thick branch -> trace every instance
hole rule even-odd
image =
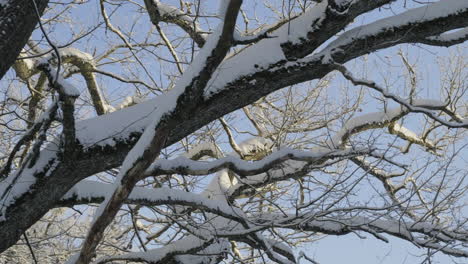
[[[101,206],[84,242],[78,258],[72,263],[87,264],[95,254],[95,250],[103,235],[105,229],[114,218],[124,201],[149,165],[155,160],[164,146],[170,131],[174,128],[178,120],[184,119],[201,101],[203,90],[214,71],[225,57],[232,44],[233,33],[242,0],[230,0],[226,5],[223,23],[218,32],[213,34],[208,45],[202,50],[193,64],[192,69],[185,72],[172,92],[165,107],[161,106],[153,116],[153,120],[145,130],[143,135],[125,159],[116,181],[115,188],[112,194],[108,196]]]
[[[64,162],[57,162],[50,171],[45,167],[35,168],[33,180],[29,182],[29,192],[24,193],[14,200],[10,200],[5,203],[8,209],[3,212],[3,220],[0,224],[0,252],[16,242],[24,230],[40,219],[74,184],[86,177],[120,165],[126,154],[139,137],[143,128],[147,126],[149,120],[146,116],[154,111],[154,106],[160,98],[104,116],[78,123],[76,126],[89,131],[76,136],[84,148],[72,166]],[[294,62],[282,61],[284,57],[274,60],[268,60],[263,67],[254,67],[258,62],[250,58],[259,54],[256,48],[265,49],[264,44],[271,41],[283,43],[277,38],[263,40],[225,62],[237,63],[240,57],[249,57],[250,63],[242,64],[245,68],[241,74],[231,71],[236,67],[225,67],[226,71],[220,72],[217,79],[221,80],[219,90],[192,111],[190,118],[180,120],[165,143],[166,146],[173,144],[189,134],[223,115],[247,105],[272,92],[287,86],[323,77],[333,69],[330,65],[323,64],[321,59],[324,53]],[[349,43],[341,45],[331,54],[336,62],[342,63],[371,52],[402,43],[417,42],[424,38],[444,33],[451,30],[468,26],[466,9],[460,8],[460,11],[447,16],[427,19],[419,23],[415,22],[411,26],[400,26],[378,34],[355,39]],[[329,38],[334,35],[334,31],[319,31],[312,34],[318,39]],[[53,161],[49,152],[45,151],[38,157],[43,165]],[[360,4],[363,9],[374,8],[363,4],[378,2],[382,4],[389,1],[353,1]],[[310,51],[318,48],[311,36],[311,42],[303,44]],[[103,122],[107,123],[106,133],[96,129],[101,127]],[[122,117],[131,114],[133,120],[123,121]],[[327,27],[338,24],[326,23]],[[335,32],[343,29],[338,27]],[[287,25],[282,26],[287,29]]]
[[[38,22],[35,9],[32,1],[18,0],[9,0],[4,5],[0,5],[0,57],[2,58],[0,61],[0,79],[1,79],[19,55],[33,31]],[[35,0],[40,14],[41,16],[49,2],[48,0],[47,0]]]

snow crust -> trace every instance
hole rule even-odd
[[[76,123],[76,137],[85,149],[97,146],[114,146],[116,142],[128,139],[130,134],[137,132],[141,134],[151,120],[151,115],[155,112],[159,105],[164,103],[165,96],[160,96],[158,97],[126,108],[119,111],[100,116],[82,121]]]
[[[150,145],[150,143],[156,135],[155,134],[155,129],[162,119],[176,108],[179,96],[183,94],[185,90],[191,83],[195,77],[199,76],[204,67],[209,56],[218,43],[221,36],[224,23],[222,20],[208,39],[206,43],[197,55],[190,67],[186,70],[178,81],[175,87],[166,94],[160,98],[160,104],[156,105],[157,110],[152,113],[151,116],[150,122],[146,127],[142,135],[134,147],[130,150],[122,164],[121,168],[114,183],[114,190],[121,188],[121,180],[136,163]],[[102,214],[107,204],[112,196],[110,193],[98,208],[94,217],[94,221]]]
[[[192,236],[191,236],[184,239],[176,241],[165,246],[160,248],[149,250],[145,252],[133,252],[125,254],[115,257],[105,257],[98,260],[97,262],[111,261],[112,260],[127,259],[142,260],[149,263],[156,263],[160,261],[165,257],[171,253],[186,252],[195,248],[203,247],[206,242],[202,240]]]
[[[254,45],[247,48],[240,53],[226,60],[220,65],[205,89],[205,97],[208,98],[219,92],[229,83],[244,75],[251,75],[266,68],[275,63],[286,59],[280,45],[287,42],[296,43],[300,43],[302,39],[306,39],[313,21],[319,21],[324,20],[327,1],[323,1],[307,11],[302,15],[288,23],[282,26],[271,34],[271,38],[267,38],[260,41]]]
[[[94,59],[92,55],[88,53],[82,51],[78,49],[71,47],[67,47],[65,48],[60,48],[59,51],[61,57],[75,57],[83,61],[94,64]]]
[[[153,189],[141,187],[136,187],[131,193],[128,199],[133,200],[147,201],[155,204],[159,203],[171,203],[170,200],[175,204],[200,205],[213,211],[221,211],[227,214],[233,215],[233,216],[239,213],[239,211],[234,209],[225,201],[221,201],[208,199],[198,194],[186,192],[181,190],[166,188],[161,188]],[[113,185],[94,181],[85,180],[80,182],[67,192],[62,199],[63,200],[73,199],[78,201],[83,200],[89,201],[93,198],[104,198],[114,190]]]
[[[60,86],[61,92],[62,92],[68,96],[73,97],[79,97],[80,93],[79,89],[76,88],[76,87],[66,80],[60,75],[57,81],[57,82]]]
[[[302,15],[272,33],[272,38],[263,39],[257,43],[223,62],[210,80],[205,91],[205,97],[210,97],[220,91],[230,82],[236,80],[239,76],[252,74],[272,64],[285,59],[280,44],[290,41],[294,43],[300,42],[300,38],[306,38],[309,28],[313,21],[323,19],[326,4],[323,0],[322,3],[315,6]],[[150,121],[149,115],[155,111],[156,107],[167,102],[167,96],[159,96],[158,98],[127,108],[116,113],[103,116],[77,123],[77,139],[86,147],[91,147],[97,145],[103,146],[108,145],[113,146],[117,141],[128,138],[129,134],[136,132],[141,133]],[[428,19],[468,7],[468,1],[447,0],[403,13],[392,19],[386,19],[367,25],[353,29],[344,33],[330,45],[329,50],[357,38],[377,33],[383,30],[412,21],[423,19]],[[306,57],[303,61],[309,61]],[[320,53],[326,54],[326,51]],[[104,126],[106,130],[101,129]]]
[[[397,15],[382,19],[375,22],[354,28],[344,33],[337,39],[330,44],[326,49],[329,52],[337,48],[348,44],[358,39],[363,39],[376,34],[386,31],[390,31],[398,27],[415,23],[419,23],[432,20],[439,17],[444,17],[465,11],[468,9],[468,1],[462,0],[443,0],[445,1],[440,1],[421,7],[412,9]]]
[[[173,6],[166,4],[159,2],[161,1],[155,0],[154,2],[156,3],[160,16],[174,16],[178,18],[186,21],[192,23],[192,19],[186,14],[179,9]]]
[[[348,133],[352,132],[356,128],[371,124],[378,124],[388,122],[394,119],[403,113],[403,109],[400,107],[389,109],[386,111],[376,112],[370,113],[355,117],[347,121],[343,127],[333,136],[329,144],[330,146],[339,147],[343,144],[343,139]]]
[[[468,35],[468,27],[459,30],[453,31],[455,32],[444,33],[438,36],[429,37],[428,39],[430,40],[443,41],[447,41],[447,42],[456,40],[464,38]]]
[[[47,148],[42,149],[38,158],[35,164],[32,168],[25,167],[22,171],[17,171],[13,173],[3,181],[0,181],[0,221],[6,220],[5,218],[6,210],[10,205],[14,204],[15,200],[28,192],[37,179],[35,175],[46,172],[47,170],[51,171],[58,158],[57,156],[59,144],[57,140],[47,145]]]

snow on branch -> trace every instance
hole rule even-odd
[[[396,108],[391,108],[384,111],[370,113],[351,118],[344,125],[331,139],[328,143],[328,145],[338,148],[342,148],[352,135],[370,129],[381,128],[387,126],[390,133],[395,135],[402,139],[412,143],[420,145],[427,148],[429,150],[435,152],[436,150],[434,143],[427,139],[423,139],[407,128],[395,122],[402,117],[409,113],[409,111],[403,107],[398,107]],[[438,108],[445,107],[441,102],[436,101],[431,103],[432,107]],[[418,106],[423,107],[431,107],[425,105],[429,102],[421,100],[417,100]]]
[[[439,46],[443,46],[448,47],[453,45],[462,43],[468,40],[468,27],[465,27],[465,28],[441,34],[437,36],[432,36],[420,41],[422,43],[430,45]]]
[[[59,149],[57,141],[53,141],[40,151],[37,148],[37,152],[33,154],[34,159],[30,162],[26,162],[22,168],[14,173],[10,174],[10,176],[4,180],[0,182],[0,222],[7,220],[8,209],[17,202],[17,199],[26,193],[31,192],[31,187],[36,183],[38,179],[47,177],[51,169],[57,166]],[[41,147],[37,144],[35,145]]]
[[[408,241],[413,243],[417,246],[439,250],[449,255],[457,257],[468,257],[468,252],[448,246],[452,242],[467,242],[468,233],[458,230],[446,230],[445,228],[436,226],[429,223],[406,223],[402,221],[375,219],[359,217],[348,219],[318,219],[300,223],[302,230],[313,230],[324,233],[340,235],[349,233],[353,231],[363,231],[372,234],[388,234]],[[415,237],[417,233],[421,234],[422,238]],[[379,239],[385,241],[384,237],[380,236]],[[440,244],[445,241],[448,244]]]
[[[177,255],[182,255],[186,254],[195,253],[207,247],[213,243],[214,238],[203,240],[195,238],[189,239],[179,240],[161,248],[145,251],[147,252],[134,252],[112,257],[105,257],[98,260],[93,264],[103,264],[108,262],[121,260],[132,261],[144,262],[149,263],[169,263],[170,259]]]
[[[230,156],[213,161],[206,162],[200,161],[195,161],[184,157],[168,160],[161,159],[152,164],[150,168],[145,172],[146,176],[177,173],[179,174],[200,175],[205,175],[217,172],[224,169],[228,169],[234,172],[242,178],[255,175],[261,174],[289,160],[320,164],[329,159],[350,155],[366,155],[373,151],[368,149],[354,150],[335,150],[305,151],[296,150],[287,148],[284,148],[273,153],[258,161],[246,161],[240,158]]]
[[[282,167],[263,173],[241,179],[225,191],[226,195],[231,199],[238,197],[243,197],[244,193],[248,193],[256,188],[260,188],[276,182],[299,178],[303,177],[314,170],[324,168],[332,165],[343,160],[358,156],[364,155],[364,153],[354,152],[348,149],[349,150],[341,150],[344,152],[338,152],[336,156],[329,156],[323,159],[320,159],[315,162],[293,161],[286,161]]]
[[[98,72],[96,66],[96,62],[92,55],[72,47],[57,48],[60,58],[60,64],[70,64],[76,67],[75,68],[69,69],[64,76],[68,77],[73,74],[79,72],[84,78],[94,106],[98,115],[105,114],[110,107],[105,100],[101,90],[96,80],[94,72]],[[57,54],[49,51],[36,54],[34,52],[31,58],[23,56],[14,66],[16,72],[23,80],[31,77],[39,72],[39,68],[44,66],[46,64],[57,66],[58,62]],[[62,80],[61,83],[65,85],[66,81]],[[70,84],[65,86],[70,87]],[[78,93],[78,90],[73,92]],[[70,90],[74,90],[71,87]]]
[[[268,34],[273,30],[269,28],[266,28],[255,34],[247,35],[241,35],[239,32],[235,31],[234,38],[234,43],[237,45],[245,45],[254,43],[266,38],[270,38],[272,37]]]
[[[15,157],[17,152],[19,151],[22,146],[27,144],[33,140],[37,133],[39,133],[44,136],[46,131],[50,126],[52,122],[56,117],[58,106],[57,102],[53,102],[53,103],[34,123],[17,142],[11,151],[7,161],[6,162],[3,167],[0,171],[0,181],[8,176],[10,172],[12,163]],[[45,138],[41,139],[45,141]],[[41,147],[39,144],[39,148]],[[39,149],[36,150],[39,151]]]
[[[142,187],[135,187],[130,194],[126,201],[126,203],[150,206],[167,205],[181,205],[193,207],[237,221],[241,221],[240,216],[243,214],[239,210],[230,206],[226,201],[209,199],[204,197],[200,194],[191,193],[180,190],[167,188],[159,188],[153,189]],[[87,203],[97,203],[102,201],[113,189],[113,185],[94,181],[81,181],[74,186],[61,200],[60,205],[66,206]]]
[[[198,23],[191,15],[186,13],[179,9],[171,5],[166,4],[161,2],[157,0],[144,0],[145,4],[152,23],[157,26],[159,22],[171,23],[178,26],[188,34],[195,42],[200,47],[204,47],[207,37],[207,36],[200,27]]]
[[[355,117],[347,121],[343,127],[331,138],[329,145],[336,148],[340,148],[347,142],[351,135],[362,131],[374,128],[378,128],[383,127],[399,119],[408,112],[400,107],[378,112],[370,113]]]
[[[156,159],[164,145],[170,132],[176,125],[182,116],[190,115],[197,104],[201,103],[204,89],[211,76],[227,54],[232,45],[233,34],[242,1],[238,0],[226,0],[223,4],[225,8],[222,21],[189,67],[178,81],[175,87],[166,94],[166,101],[151,115],[151,121],[138,141],[125,158],[114,183],[114,190],[108,194],[96,212],[94,220],[77,259],[72,263],[82,264],[90,262],[94,255],[97,246],[103,235],[105,229],[116,215],[121,206],[152,161]]]
[[[223,156],[223,154],[219,147],[214,143],[208,142],[204,143],[198,144],[196,146],[190,149],[190,150],[183,154],[183,156],[192,160],[198,160],[204,157],[204,156],[208,156],[214,158],[219,158]]]
[[[412,222],[400,220],[394,220],[390,218],[380,216],[370,217],[357,216],[351,217],[332,216],[324,217],[314,216],[314,213],[299,216],[293,215],[288,216],[280,215],[261,215],[258,219],[252,218],[252,222],[257,221],[259,225],[266,224],[271,227],[293,229],[307,231],[318,232],[331,235],[345,235],[357,231],[362,231],[368,233],[385,242],[389,242],[383,235],[387,234],[410,242],[417,246],[439,250],[449,255],[457,257],[468,257],[468,251],[456,248],[457,243],[467,243],[468,239],[468,232],[460,227],[456,229],[450,229],[446,227],[424,222]],[[326,215],[327,211],[318,213]]]
[[[445,1],[440,1],[417,8],[412,9],[397,15],[382,19],[372,23],[354,28],[342,34],[325,49],[331,51],[338,49],[343,46],[346,46],[361,39],[367,39],[373,36],[377,36],[382,33],[387,32],[391,32],[399,28],[427,22],[441,18],[448,17],[466,12],[468,12],[468,1],[452,0],[443,0]]]
[[[361,85],[366,86],[375,90],[381,93],[385,98],[389,98],[393,100],[401,105],[406,108],[411,112],[421,113],[438,122],[450,128],[468,128],[468,120],[458,120],[461,122],[455,122],[447,121],[442,119],[438,116],[434,114],[431,110],[437,109],[443,111],[446,107],[446,105],[440,102],[433,104],[433,102],[429,102],[426,100],[418,101],[420,100],[413,100],[413,102],[408,101],[380,86],[373,81],[363,79],[355,78],[352,73],[345,68],[345,66],[336,64],[334,66],[336,70],[340,71],[344,77],[350,81],[355,85]]]
[[[38,62],[37,67],[39,69],[43,71],[47,76],[49,80],[49,84],[56,88],[59,94],[61,94],[64,96],[75,98],[79,97],[80,93],[81,92],[67,81],[66,82],[60,74],[59,73],[58,78],[56,78],[55,73],[56,72],[52,73],[53,70],[48,62],[47,62],[43,60]]]
[[[223,62],[213,76],[208,85],[204,95],[208,98],[222,91],[230,82],[234,81],[242,76],[247,76],[266,69],[278,62],[286,60],[286,57],[282,47],[286,43],[299,43],[302,39],[306,39],[311,27],[312,21],[321,21],[326,17],[325,13],[327,6],[323,1],[296,18],[280,26],[278,29],[271,33],[269,38],[264,38],[254,45],[245,49],[239,54],[228,59]]]
[[[101,89],[96,80],[96,77],[94,73],[96,70],[96,63],[92,55],[81,51],[77,49],[73,48],[65,48],[59,50],[63,63],[68,63],[73,65],[78,68],[80,73],[84,78],[95,109],[98,115],[102,115],[108,112],[111,107],[106,101]]]
[[[65,154],[66,158],[72,158],[71,153],[77,151],[76,147],[76,140],[75,117],[74,113],[75,109],[74,105],[76,98],[78,98],[80,94],[79,90],[64,80],[61,75],[58,71],[58,66],[56,74],[52,74],[52,68],[48,62],[38,62],[37,68],[41,70],[45,73],[47,77],[49,82],[49,86],[57,91],[59,95],[59,105],[62,112],[62,119],[63,129],[62,127],[63,135],[61,144]]]
[[[417,135],[412,131],[405,127],[397,123],[393,123],[389,125],[388,129],[391,134],[394,134],[403,139],[411,143],[412,144],[416,144],[426,148],[432,152],[436,152],[437,148],[434,142],[430,141],[432,140],[424,139]]]

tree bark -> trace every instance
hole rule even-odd
[[[35,1],[41,17],[49,1],[47,0],[9,0],[4,6],[0,6],[0,80],[5,75],[8,70],[13,64],[16,59],[30,37],[38,22],[36,11],[32,2]]]
[[[73,161],[60,161],[48,171],[38,173],[36,182],[28,193],[23,195],[10,206],[5,216],[6,220],[0,222],[0,253],[16,242],[24,231],[36,222],[50,209],[55,207],[65,193],[75,184],[81,180],[92,175],[120,165],[127,153],[141,134],[135,133],[130,136],[118,142],[113,146],[103,147],[99,146],[79,151]],[[267,69],[243,76],[229,84],[219,93],[194,108],[189,117],[181,119],[176,128],[171,130],[165,146],[171,145],[212,121],[218,119],[224,115],[249,104],[270,93],[287,86],[323,77],[334,68],[317,60],[298,63],[293,66],[288,66],[287,61],[279,62]],[[424,41],[426,37],[443,33],[455,29],[468,26],[466,18],[468,10],[452,16],[394,29],[390,32],[384,31],[372,37],[359,39],[342,46],[343,53],[337,54],[334,58],[336,63],[343,63],[368,53],[402,43],[416,43]],[[300,45],[305,46],[309,42],[308,50],[314,50],[322,43],[313,40],[331,38],[336,32],[336,30],[316,32],[316,38],[305,40]],[[292,51],[301,49],[291,49],[292,45],[284,45],[284,51],[287,58],[300,57],[304,55]],[[332,27],[325,24],[324,29]]]

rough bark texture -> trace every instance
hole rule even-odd
[[[38,22],[37,15],[31,0],[10,0],[6,6],[0,6],[0,75],[0,79],[2,78],[14,62],[29,38]],[[49,2],[48,0],[35,0],[41,16]]]
[[[73,161],[60,162],[53,170],[48,172],[50,176],[38,175],[38,180],[29,194],[24,194],[6,214],[7,221],[0,222],[0,253],[15,243],[23,232],[42,217],[47,211],[55,206],[63,195],[77,182],[92,175],[120,165],[129,150],[135,143],[140,135],[135,133],[122,142],[118,142],[114,147],[97,147],[80,152]],[[173,144],[212,121],[217,119],[228,113],[247,105],[270,93],[287,86],[322,77],[331,71],[332,67],[317,60],[297,64],[293,66],[285,66],[286,61],[280,62],[267,69],[242,77],[230,84],[221,92],[193,109],[190,118],[183,118],[169,134],[166,146]],[[455,16],[413,25],[409,28],[394,29],[390,32],[384,32],[374,37],[355,41],[350,45],[342,47],[346,51],[334,57],[336,62],[342,63],[371,52],[401,43],[416,42],[421,42],[428,36],[436,35],[451,30],[468,26],[468,10]],[[313,51],[323,42],[316,39],[328,39],[338,31],[339,27],[334,30],[325,25],[323,30],[315,33],[320,35],[313,39],[304,41],[301,45]],[[304,55],[294,53],[301,48],[290,49],[287,44],[283,47],[287,59]],[[375,1],[381,4],[388,1]]]

